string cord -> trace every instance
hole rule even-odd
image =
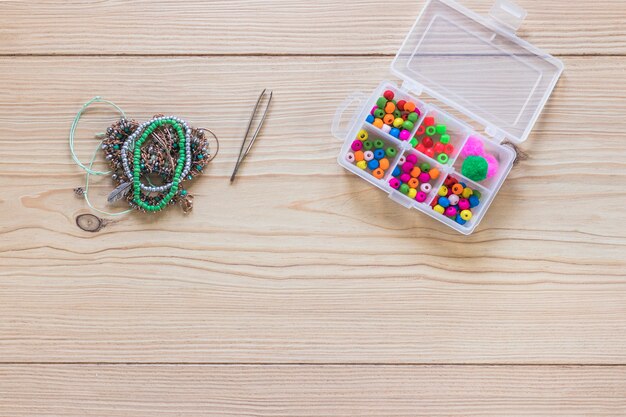
[[[99,96],[96,96],[83,105],[76,115],[71,126],[69,136],[69,147],[72,158],[79,167],[86,172],[85,185],[83,196],[88,206],[93,210],[104,215],[115,216],[126,214],[134,210],[132,208],[114,213],[101,210],[93,206],[88,196],[89,190],[89,181],[91,175],[98,176],[108,175],[112,173],[112,171],[99,171],[93,169],[93,165],[104,140],[105,139],[100,140],[87,166],[80,161],[75,151],[75,132],[79,122],[84,112],[94,103],[103,103],[108,105],[115,109],[120,114],[122,118],[126,118],[124,111],[114,103],[104,99]]]

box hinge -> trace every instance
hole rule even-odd
[[[506,134],[505,132],[498,128],[493,126],[488,126],[485,128],[485,132],[499,143],[505,138]]]
[[[404,80],[402,84],[402,89],[408,92],[412,93],[417,96],[421,95],[423,91],[423,86],[420,84],[413,81],[408,80]]]
[[[413,201],[403,194],[395,190],[393,190],[393,191],[389,193],[389,198],[399,204],[407,208],[411,208],[413,204]]]
[[[526,10],[509,0],[496,0],[489,13],[490,17],[506,30],[515,33],[527,15]]]

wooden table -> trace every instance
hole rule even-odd
[[[352,90],[370,91],[389,74],[389,64],[424,2],[264,0],[231,1],[1,1],[0,6],[0,179],[0,416],[31,416],[626,416],[626,116],[626,1],[518,1],[530,12],[519,35],[563,60],[567,69],[523,149],[530,157],[515,167],[476,233],[467,238],[416,212],[405,210],[336,164],[340,143],[330,135],[330,121],[337,106]],[[70,158],[67,141],[70,122],[81,104],[97,94],[116,102],[131,116],[143,120],[158,112],[173,113],[215,130],[221,139],[221,153],[192,188],[196,206],[188,218],[176,209],[154,216],[128,215],[96,233],[83,232],[75,226],[76,215],[88,212],[84,201],[73,195],[85,178]],[[228,181],[253,102],[262,88],[273,88],[276,97],[266,127],[232,187]],[[111,111],[101,106],[87,113],[78,133],[78,156],[87,160],[97,141],[92,137],[115,119]],[[101,206],[111,181],[99,178],[93,197]],[[466,0],[463,4],[483,14],[489,10],[488,0]]]

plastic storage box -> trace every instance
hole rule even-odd
[[[401,86],[384,80],[370,96],[354,92],[337,110],[332,127],[333,135],[345,141],[338,159],[340,165],[389,194],[390,198],[405,207],[419,210],[464,234],[470,234],[480,222],[511,169],[515,158],[514,149],[501,143],[507,141],[518,144],[526,140],[563,70],[563,63],[517,37],[514,33],[526,15],[524,10],[509,1],[498,0],[492,8],[489,17],[483,17],[450,0],[430,0],[413,26],[391,66],[392,73],[403,81]],[[419,99],[423,92],[468,117],[468,122],[482,127],[478,130],[432,103]],[[481,175],[476,176],[467,158],[481,155],[488,163],[489,176],[483,180]],[[375,119],[393,118],[387,112],[395,107],[395,119],[417,119],[394,130],[395,124],[388,125]],[[416,116],[399,109],[405,102],[414,103]],[[386,91],[393,93],[393,100],[380,99]],[[484,162],[478,158],[473,158],[481,172]],[[449,145],[445,157],[440,155],[444,145]],[[463,172],[472,174],[474,180],[464,177]],[[423,177],[425,172],[430,172],[431,178]],[[390,101],[395,106],[385,107]]]

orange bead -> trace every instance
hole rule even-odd
[[[375,178],[379,179],[383,178],[384,174],[384,170],[380,168],[376,168],[372,173],[372,174]]]
[[[386,112],[384,113],[393,113],[396,109],[396,107],[394,103],[390,101],[385,105],[384,111]]]
[[[416,107],[416,106],[414,103],[409,101],[404,104],[404,110],[410,112],[411,112],[415,111]]]
[[[383,119],[384,124],[390,125],[394,123],[395,118],[393,114],[386,114]]]
[[[411,170],[410,174],[412,178],[413,177],[417,178],[421,173],[421,169],[417,166],[416,166]]]
[[[439,177],[440,173],[440,171],[436,168],[432,168],[429,172],[430,177],[433,179],[435,179]]]
[[[362,151],[357,151],[355,152],[354,153],[355,161],[358,162],[364,160],[364,152]]]
[[[414,189],[418,187],[419,185],[419,180],[416,178],[411,178],[408,182],[409,187]]]
[[[390,164],[388,159],[387,158],[383,158],[379,160],[379,167],[384,170],[386,170],[389,168]]]
[[[376,118],[372,124],[378,128],[382,128],[384,124],[382,119],[378,118]]]
[[[463,186],[459,183],[457,183],[452,186],[452,192],[457,195],[460,195],[463,191]]]

